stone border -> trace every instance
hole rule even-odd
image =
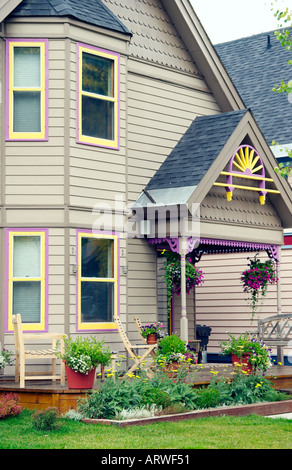
[[[86,418],[81,420],[82,422],[94,424],[115,425],[121,428],[129,426],[151,424],[162,422],[173,422],[191,419],[203,418],[217,416],[247,416],[253,414],[264,416],[274,415],[288,413],[292,413],[292,399],[276,402],[263,402],[254,404],[238,406],[213,408],[191,411],[191,412],[153,417],[136,419],[122,420],[96,419],[92,419]]]

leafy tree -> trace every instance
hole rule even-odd
[[[283,10],[277,9],[274,13],[274,15],[277,19],[279,23],[279,30],[274,32],[276,37],[280,42],[281,46],[285,47],[287,51],[292,51],[292,39],[291,30],[285,28],[285,26],[292,26],[292,11],[289,11],[288,7]],[[286,84],[282,79],[280,84],[274,86],[273,91],[279,93],[292,93],[292,79]],[[275,171],[284,177],[290,175],[292,172],[292,166],[290,162],[287,164],[280,163],[278,167],[275,168]],[[292,160],[292,150],[285,147],[285,151]],[[273,140],[272,145],[275,146],[281,145]],[[292,59],[288,60],[288,64],[292,65]],[[274,8],[272,3],[272,5],[272,11]],[[280,149],[283,151],[283,148]]]

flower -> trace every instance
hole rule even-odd
[[[166,256],[166,260],[163,266],[164,272],[163,279],[165,280],[167,287],[167,291],[168,305],[170,306],[172,294],[173,290],[176,294],[180,295],[181,291],[181,258],[179,254],[165,251],[164,255]],[[186,291],[189,295],[195,285],[201,285],[204,281],[204,277],[203,272],[196,267],[192,262],[191,258],[186,258],[185,266],[186,270]]]
[[[232,335],[228,333],[229,339],[224,341],[220,342],[221,349],[222,349],[220,354],[223,356],[230,355],[235,355],[241,358],[245,354],[250,354],[248,361],[252,365],[254,369],[257,369],[265,371],[271,366],[271,351],[265,343],[261,340],[254,336],[250,337],[248,333],[243,334],[236,338]]]
[[[156,338],[160,338],[164,336],[164,334],[162,330],[164,326],[163,323],[159,322],[156,323],[148,324],[147,324],[141,327],[141,332],[142,336],[146,338],[151,334],[155,334],[156,336]]]
[[[10,351],[4,348],[3,347],[0,353],[0,368],[4,368],[7,365],[13,365],[13,358],[14,354]]]
[[[96,367],[100,364],[107,365],[110,363],[111,356],[111,352],[109,348],[105,347],[105,343],[103,339],[98,341],[93,337],[84,338],[78,337],[74,340],[71,338],[64,338],[64,352],[62,353],[56,351],[56,356],[66,361],[67,366],[77,372],[84,374],[88,374],[88,372]]]
[[[192,351],[181,338],[180,338],[175,334],[166,336],[160,340],[157,351],[156,362],[159,366],[163,367],[174,362],[182,363],[186,364],[195,363],[196,359],[196,355]]]
[[[259,258],[257,253],[252,261],[250,259],[249,268],[243,272],[242,271],[241,281],[243,285],[243,291],[251,295],[252,319],[255,313],[260,296],[264,297],[266,295],[268,284],[276,284],[278,280],[276,273],[276,269],[273,260],[269,260],[264,262],[260,262]]]

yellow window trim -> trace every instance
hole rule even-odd
[[[113,317],[117,316],[118,308],[118,235],[98,234],[83,232],[78,232],[78,259],[77,280],[78,300],[78,304],[77,308],[78,312],[78,321],[77,330],[116,330],[117,327],[115,322],[81,322],[81,281],[85,280],[88,282],[109,282],[115,284],[114,295],[114,313]],[[82,278],[81,273],[81,239],[83,238],[110,239],[114,240],[114,278]]]
[[[119,148],[119,131],[118,133],[119,125],[119,60],[118,55],[109,52],[91,48],[85,46],[79,45],[79,66],[78,75],[79,79],[78,100],[78,141],[81,143],[112,148]],[[112,140],[90,137],[82,134],[82,95],[89,96],[107,101],[114,102],[114,139]],[[82,91],[82,62],[83,52],[113,60],[114,64],[114,97],[110,97]]]
[[[12,140],[45,140],[46,136],[46,41],[21,41],[9,42],[9,128],[8,137]],[[13,99],[13,93],[15,90],[20,91],[41,91],[41,132],[13,132],[13,118],[14,114]],[[14,87],[13,81],[14,53],[14,47],[40,47],[41,67],[41,87],[35,87],[23,88],[21,87]]]
[[[23,331],[45,331],[46,292],[46,236],[45,232],[39,231],[9,231],[9,254],[8,277],[8,330],[13,332],[12,317],[13,295],[13,281],[27,282],[34,281],[41,281],[41,323],[23,323]],[[13,278],[13,240],[14,236],[39,236],[41,240],[41,276],[37,278]],[[14,312],[18,314],[22,312]]]

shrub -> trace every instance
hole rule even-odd
[[[157,387],[153,387],[145,391],[142,396],[141,401],[142,404],[148,405],[157,404],[155,405],[160,406],[163,408],[169,407],[172,401],[168,394],[163,390]]]
[[[195,407],[199,409],[203,409],[212,407],[216,407],[220,405],[221,400],[220,399],[220,395],[219,390],[213,387],[207,386],[209,387],[199,389],[196,395],[195,403]]]
[[[20,414],[23,408],[19,403],[19,398],[16,394],[12,393],[8,393],[3,395],[0,399],[0,419],[7,418],[5,417],[11,416],[15,416]]]
[[[32,416],[32,419],[33,427],[38,430],[47,431],[55,429],[58,427],[58,411],[56,407],[50,407],[45,410],[39,410],[35,412]]]

